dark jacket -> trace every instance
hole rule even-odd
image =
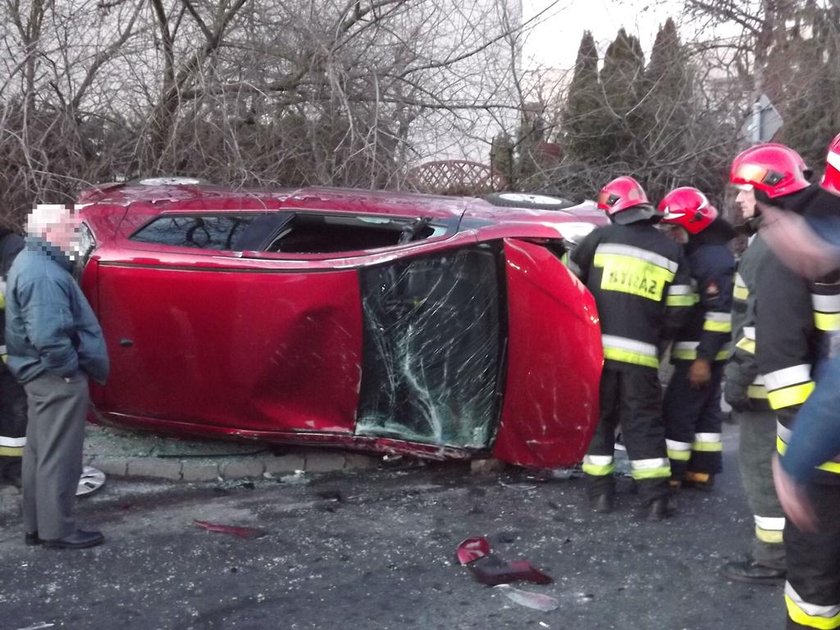
[[[657,369],[659,362],[659,349],[663,340],[671,337],[683,322],[693,301],[688,269],[681,247],[647,221],[625,225],[613,224],[595,229],[577,247],[571,257],[579,276],[594,296],[599,313],[606,366],[615,369],[643,367]]]
[[[6,343],[8,350],[8,367],[18,380],[25,383],[46,372],[64,377],[70,377],[82,370],[98,382],[105,382],[109,371],[109,362],[102,331],[90,306],[71,274],[73,264],[62,251],[41,239],[28,236],[25,248],[14,261],[7,280],[6,327]]]
[[[676,333],[671,359],[692,361],[698,358],[712,362],[725,360],[728,356],[728,345],[731,335],[732,288],[735,269],[735,259],[727,244],[735,237],[735,232],[727,222],[719,218],[701,233],[690,236],[685,251],[694,285],[697,292],[696,303],[691,309],[685,325]]]
[[[24,247],[24,239],[19,235],[4,228],[0,228],[0,355],[5,356],[5,344],[4,340],[5,330],[5,297],[7,276],[13,261],[17,255]]]

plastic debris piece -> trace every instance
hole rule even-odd
[[[486,538],[482,537],[474,537],[466,539],[459,544],[456,553],[457,562],[462,565],[466,565],[490,554],[490,545]]]
[[[559,606],[558,601],[553,597],[543,594],[520,590],[513,587],[508,584],[501,584],[494,587],[503,592],[508,599],[522,606],[541,611],[551,611],[556,610]]]
[[[194,520],[194,522],[197,526],[212,532],[223,533],[247,539],[256,538],[265,535],[264,531],[256,528],[248,527],[234,526],[211,523],[206,521]]]
[[[104,486],[106,479],[105,473],[96,468],[89,466],[84,466],[77,487],[76,496],[86,496],[100,489]]]
[[[538,584],[547,584],[553,581],[551,577],[532,566],[528,560],[505,561],[495,556],[487,556],[471,563],[468,567],[478,581],[489,586],[493,586],[518,581],[526,581]]]

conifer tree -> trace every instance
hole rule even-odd
[[[595,162],[602,157],[604,152],[601,145],[604,126],[606,122],[603,92],[600,85],[598,74],[598,54],[593,36],[589,31],[585,31],[582,37],[577,56],[572,80],[570,84],[566,104],[562,118],[562,128],[560,141],[569,157],[574,160],[589,163]]]
[[[600,73],[600,79],[605,98],[607,123],[604,127],[603,136],[604,158],[619,163],[632,164],[638,152],[636,135],[639,130],[640,114],[638,106],[643,87],[644,67],[644,56],[638,39],[628,35],[622,27],[606,51],[603,68]]]

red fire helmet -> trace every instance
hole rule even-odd
[[[681,226],[691,234],[698,234],[707,228],[718,216],[718,210],[710,204],[707,198],[699,189],[692,187],[679,187],[669,192],[659,203],[658,210],[665,215],[661,222]]]
[[[742,152],[733,160],[730,173],[730,183],[741,186],[752,186],[756,189],[762,191],[770,198],[782,197],[799,191],[809,186],[809,182],[806,176],[808,169],[802,157],[794,150],[784,145],[776,143],[767,143],[754,146]]]
[[[614,215],[636,206],[649,203],[646,193],[638,182],[630,176],[621,176],[607,183],[601,190],[598,197],[598,208],[605,211],[610,216]]]
[[[840,196],[840,133],[832,141],[828,149],[825,171],[820,185],[826,191],[836,195]]]

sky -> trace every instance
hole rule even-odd
[[[675,0],[558,0],[523,0],[523,19],[527,20],[545,10],[540,23],[529,33],[524,46],[524,55],[527,66],[550,67],[565,69],[573,66],[584,29],[593,33],[601,55],[615,36],[620,27],[624,27],[627,32],[638,37],[645,52],[649,53],[659,26],[670,16],[677,20],[680,13],[680,4]]]

